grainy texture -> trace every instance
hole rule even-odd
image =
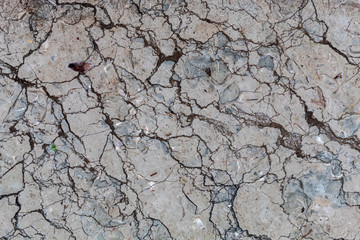
[[[360,239],[360,77],[359,73],[360,53],[360,4],[355,1],[211,0],[145,0],[1,0],[0,8],[0,239],[89,239],[194,240],[227,239]],[[86,61],[86,70],[70,64],[74,61]]]

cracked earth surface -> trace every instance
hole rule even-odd
[[[360,239],[360,73],[360,5],[357,1],[213,0],[73,0],[2,0],[0,7],[0,239],[180,239]],[[93,66],[89,72],[76,72],[69,68],[70,62],[85,61]]]

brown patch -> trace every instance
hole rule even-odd
[[[340,73],[334,77],[335,80],[340,79],[342,79],[342,73]]]
[[[311,228],[308,232],[301,237],[301,240],[305,238],[312,233],[313,230]]]
[[[206,74],[210,77],[212,73],[211,68],[206,68],[205,71]]]
[[[75,71],[82,73],[82,74],[87,72],[91,70],[94,67],[89,63],[85,62],[81,61],[83,62],[73,62],[68,65],[69,68]]]
[[[311,102],[323,108],[325,108],[326,104],[325,100],[323,96],[323,92],[322,92],[321,88],[317,87],[317,91],[319,98],[318,100],[311,99]]]

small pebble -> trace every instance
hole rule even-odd
[[[94,67],[91,64],[83,61],[79,62],[73,62],[68,65],[69,68],[75,71],[82,73],[82,74],[87,72],[89,71]]]

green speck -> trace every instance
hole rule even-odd
[[[56,145],[55,144],[51,144],[50,149],[55,152],[57,152]]]

